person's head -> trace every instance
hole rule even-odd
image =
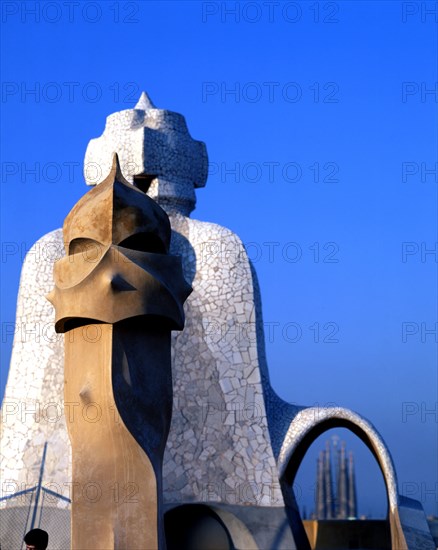
[[[35,528],[30,531],[25,535],[24,540],[26,544],[26,550],[46,550],[48,543],[49,536],[47,532],[41,529]]]

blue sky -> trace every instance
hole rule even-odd
[[[256,268],[261,286],[269,367],[273,386],[285,400],[308,405],[334,403],[355,409],[373,422],[385,438],[394,457],[402,492],[422,501],[428,513],[438,513],[437,458],[437,412],[437,359],[437,175],[436,58],[438,41],[432,2],[86,2],[2,2],[1,238],[2,250],[1,305],[2,323],[1,394],[6,382],[12,341],[7,329],[14,322],[16,297],[23,253],[42,235],[58,227],[74,203],[87,191],[81,171],[87,141],[102,134],[106,115],[133,106],[144,88],[158,107],[183,113],[193,137],[207,143],[211,167],[206,188],[197,191],[198,205],[193,217],[227,226],[241,237]],[[358,453],[359,511],[379,515],[384,509],[384,494],[373,464],[354,437],[347,436],[348,446]],[[302,503],[311,511],[316,450],[310,450],[297,481],[303,488]]]

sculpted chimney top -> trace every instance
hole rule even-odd
[[[144,110],[155,109],[155,106],[149,97],[147,93],[143,91],[134,109],[139,110]]]
[[[147,94],[143,91],[134,109],[129,109],[114,113],[107,117],[105,129],[101,136],[90,141],[86,151],[84,165],[84,174],[87,185],[95,185],[103,181],[110,172],[114,153],[118,155],[123,176],[130,184],[134,183],[156,201],[167,213],[178,212],[188,216],[195,207],[196,198],[194,189],[205,186],[208,172],[208,158],[205,144],[192,138],[189,133],[185,119],[182,115],[171,111],[156,108]]]

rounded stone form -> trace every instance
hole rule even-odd
[[[71,478],[71,468],[70,447],[65,424],[63,390],[64,381],[63,370],[63,335],[54,333],[54,309],[45,297],[53,288],[53,263],[64,255],[64,245],[60,228],[44,236],[31,248],[25,259],[22,270],[17,304],[16,327],[10,366],[2,409],[2,423],[1,446],[3,458],[0,471],[4,495],[36,486],[45,442],[48,442],[45,470],[45,478],[52,490],[65,494],[70,490],[67,484]],[[70,412],[74,415],[75,409],[72,405]]]
[[[283,506],[276,465],[271,446],[259,367],[257,344],[261,332],[257,328],[251,267],[242,243],[231,231],[217,225],[190,219],[172,209],[169,213],[172,229],[170,254],[182,255],[183,274],[194,290],[185,304],[186,323],[184,331],[172,334],[172,358],[174,397],[172,423],[164,459],[164,500],[171,502],[218,502],[247,505]],[[15,336],[13,352],[3,408],[5,418],[1,443],[5,456],[0,472],[2,480],[20,481],[28,487],[36,485],[45,440],[49,441],[44,482],[52,484],[52,489],[68,497],[71,474],[70,446],[63,414],[87,414],[74,404],[63,402],[63,339],[53,331],[54,310],[44,296],[53,289],[53,263],[65,254],[61,230],[56,230],[38,241],[24,260],[17,309],[17,326],[38,326],[39,333],[46,332],[49,337],[23,337],[18,330]]]
[[[170,502],[193,501],[225,502],[230,504],[283,506],[275,461],[271,446],[258,361],[256,316],[253,283],[250,264],[240,239],[230,231],[218,225],[189,219],[182,215],[169,213],[173,231],[170,252],[174,254],[182,253],[184,275],[194,290],[185,305],[186,323],[184,331],[173,334],[174,411],[164,461],[165,499]]]
[[[398,504],[397,479],[392,457],[383,439],[371,423],[360,415],[348,409],[340,407],[328,407],[324,408],[314,407],[307,407],[300,410],[292,421],[286,434],[278,459],[278,466],[280,478],[286,476],[289,464],[293,459],[296,452],[301,456],[312,442],[323,432],[334,427],[344,427],[352,431],[361,438],[374,455],[381,469],[387,488],[390,508],[395,509]],[[294,472],[298,469],[299,464],[295,459]],[[297,452],[303,444],[305,448]]]

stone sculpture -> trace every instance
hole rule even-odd
[[[88,192],[75,206],[65,220],[63,233],[67,255],[55,264],[55,290],[48,296],[56,311],[56,331],[65,334],[65,403],[85,406],[93,411],[90,415],[65,416],[72,447],[72,478],[74,490],[72,502],[72,548],[103,549],[124,549],[164,548],[162,492],[162,461],[172,413],[172,389],[170,331],[183,329],[184,319],[183,303],[191,291],[182,274],[180,258],[169,255],[170,225],[166,214],[154,201],[122,177],[116,154],[109,176],[97,187]],[[93,498],[93,486],[104,492],[101,498]]]
[[[239,238],[226,228],[189,218],[196,204],[195,189],[205,186],[208,162],[205,144],[191,138],[182,115],[155,107],[145,93],[136,106],[109,116],[102,136],[90,141],[85,157],[84,174],[88,184],[97,185],[110,169],[113,151],[119,154],[121,170],[128,182],[139,186],[167,212],[172,229],[170,252],[181,256],[184,276],[194,289],[185,304],[186,322],[182,332],[172,334],[172,363],[174,399],[171,426],[164,456],[163,475],[163,496],[169,528],[185,530],[189,517],[209,517],[226,529],[232,545],[238,548],[307,549],[309,544],[304,532],[292,488],[293,481],[302,459],[312,442],[323,432],[334,427],[346,427],[362,438],[376,458],[387,486],[393,549],[417,548],[420,538],[425,548],[433,548],[421,507],[399,495],[394,465],[385,443],[372,424],[357,414],[341,407],[325,408],[299,406],[286,403],[277,396],[270,383],[265,354],[261,301],[256,275]],[[34,451],[45,437],[54,449],[68,449],[62,425],[36,425],[28,418],[24,428],[13,416],[2,437],[8,442],[20,428],[22,435],[13,465],[3,471],[4,479],[32,476],[32,459],[27,450],[30,445]],[[35,262],[31,252],[23,267],[18,322],[35,318],[52,321],[52,312],[36,297],[35,304],[24,302],[24,296],[41,296],[49,287],[53,260]],[[27,399],[56,399],[62,390],[62,379],[57,378],[63,363],[62,341],[45,342],[37,380],[54,380],[50,397],[44,384],[33,389]],[[17,338],[6,395],[12,409],[15,399],[21,397],[19,379],[26,377],[27,361],[35,347]],[[70,479],[69,467],[55,456],[50,459],[52,479],[60,484]],[[62,236],[59,230],[42,238],[35,247],[61,247]]]

